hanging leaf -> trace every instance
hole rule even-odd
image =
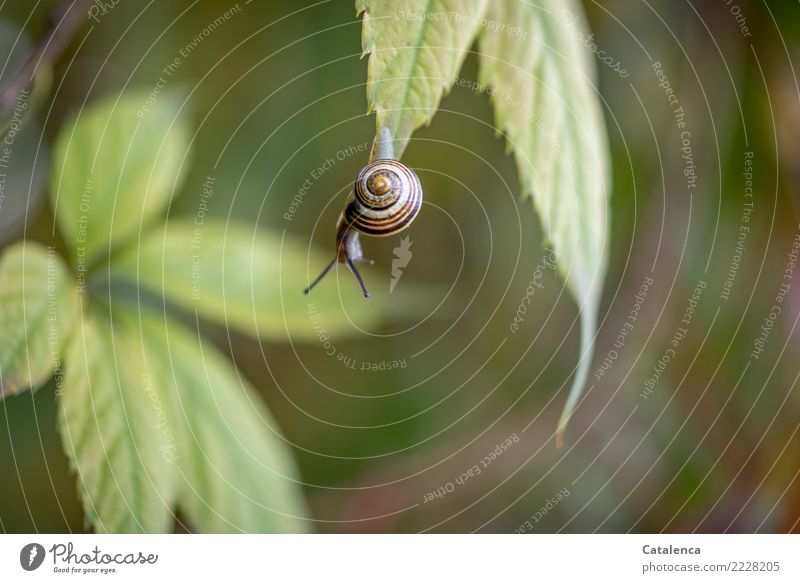
[[[465,54],[477,34],[480,38],[480,83],[491,90],[497,127],[505,135],[517,161],[523,194],[531,194],[550,245],[559,259],[559,269],[581,310],[581,356],[557,430],[558,443],[582,392],[592,358],[599,300],[605,275],[608,232],[609,164],[605,127],[595,90],[593,63],[579,40],[585,37],[585,19],[577,2],[497,0],[491,2],[430,0],[407,0],[389,3],[378,0],[356,0],[357,10],[364,13],[363,36],[364,53],[370,53],[368,88],[369,108],[376,111],[378,129],[388,128],[395,137],[398,158],[414,130],[431,119],[443,93],[453,84]]]
[[[579,41],[584,18],[577,2],[548,0],[533,3],[511,0],[490,3],[486,18],[501,23],[515,23],[525,32],[517,35],[505,34],[499,26],[483,30],[480,41],[480,83],[491,86],[497,128],[504,133],[517,162],[524,194],[531,194],[549,242],[558,258],[559,269],[581,310],[581,357],[558,427],[559,441],[585,384],[592,357],[598,306],[605,272],[608,237],[609,162],[605,127],[594,84],[594,70],[589,54]]]
[[[0,356],[0,399],[28,388],[36,389],[60,368],[61,352],[73,329],[76,298],[71,280],[62,261],[56,254],[35,243],[23,243],[15,245],[4,252],[0,261]]]
[[[261,403],[261,399],[210,342],[174,323],[148,318],[141,320],[149,362],[157,362],[164,375],[164,385],[173,385],[177,399],[176,423],[181,425],[177,464],[180,474],[179,506],[195,528],[208,533],[235,532],[304,532],[307,528],[303,519],[306,513],[290,450],[275,421]]]
[[[176,431],[168,393],[144,358],[141,340],[119,327],[90,314],[82,318],[68,347],[63,394],[60,400],[60,431],[64,449],[77,476],[78,486],[87,519],[99,533],[153,533],[166,532],[171,529],[177,484],[175,467]]]
[[[126,241],[164,210],[179,182],[179,177],[189,145],[189,133],[179,112],[183,101],[178,93],[162,91],[155,102],[149,99],[147,93],[138,91],[108,98],[80,113],[60,131],[55,147],[50,193],[56,217],[79,267],[88,269],[101,251]]]
[[[378,131],[387,127],[394,138],[395,158],[400,158],[413,131],[419,127],[430,122],[444,93],[452,86],[469,48],[473,42],[488,0],[409,0],[389,2],[385,0],[356,0],[357,13],[363,14],[363,53],[369,55],[367,92],[370,111],[376,111]]]

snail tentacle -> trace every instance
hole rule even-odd
[[[360,285],[363,294],[365,298],[369,298],[371,294],[367,289],[360,274],[357,269],[354,262],[350,257],[346,256],[345,259],[348,266]]]
[[[303,293],[307,295],[331,270],[337,263],[338,257],[334,257],[333,259],[314,281],[306,288],[305,288]]]

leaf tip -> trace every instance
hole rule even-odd
[[[564,439],[567,427],[572,415],[572,411],[565,407],[559,419],[555,434],[555,446],[557,450],[561,450],[564,445]]]
[[[566,428],[559,427],[555,435],[555,446],[557,450],[562,450],[564,443],[564,429]]]

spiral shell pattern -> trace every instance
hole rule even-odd
[[[408,227],[420,210],[422,203],[422,188],[418,177],[412,169],[395,160],[375,160],[363,168],[356,181],[354,191],[344,211],[344,216],[346,223],[359,232],[372,236],[388,236],[399,232]]]

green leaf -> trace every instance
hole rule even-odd
[[[22,242],[15,245],[5,251],[0,260],[0,355],[0,398],[17,393],[27,388],[36,389],[56,372],[60,372],[61,352],[73,329],[76,297],[69,275],[62,261],[53,250],[46,249],[39,244]]]
[[[302,532],[307,530],[303,518],[306,512],[290,450],[275,421],[263,405],[261,399],[211,343],[175,323],[155,320],[151,317],[141,320],[149,361],[159,362],[167,384],[174,385],[179,403],[176,416],[182,426],[176,460],[180,473],[179,506],[196,529],[208,533],[235,532]]]
[[[253,226],[209,220],[200,225],[181,219],[170,221],[168,226],[146,235],[137,247],[121,255],[113,266],[120,277],[131,278],[163,295],[173,303],[195,310],[203,317],[253,335],[283,340],[288,336],[297,341],[317,341],[320,337],[317,317],[328,334],[344,334],[358,332],[358,327],[371,326],[387,313],[381,309],[389,300],[377,297],[365,302],[349,273],[342,270],[338,286],[335,275],[307,296],[302,291],[330,260],[331,256],[313,250],[291,237],[259,231]]]
[[[110,246],[116,246],[135,236],[143,226],[164,210],[177,186],[189,144],[189,133],[179,112],[183,98],[176,93],[161,91],[153,104],[146,93],[138,91],[108,98],[90,107],[64,126],[56,141],[50,193],[57,220],[78,266],[88,269],[99,254]]]
[[[517,161],[523,192],[531,194],[549,241],[559,259],[559,269],[581,310],[581,358],[558,427],[559,441],[585,384],[592,357],[599,299],[605,274],[609,232],[608,227],[609,173],[607,136],[594,82],[594,71],[591,55],[579,40],[587,37],[583,27],[585,19],[577,1],[543,0],[534,2],[508,1],[491,2],[485,18],[501,25],[485,28],[480,41],[480,83],[491,86],[497,126],[505,135]],[[518,26],[524,32],[510,36],[501,24]]]
[[[177,475],[175,468],[176,433],[169,398],[153,367],[145,361],[141,338],[92,314],[84,314],[68,348],[64,387],[60,402],[60,431],[64,449],[77,476],[78,486],[86,516],[98,533],[156,533],[170,531],[173,519],[172,508],[176,499]]]
[[[488,0],[407,0],[390,2],[385,0],[356,0],[358,14],[363,13],[363,52],[370,55],[367,92],[370,111],[376,111],[378,131],[387,127],[394,138],[395,158],[400,158],[413,131],[431,120],[443,95],[452,85],[478,29]]]

